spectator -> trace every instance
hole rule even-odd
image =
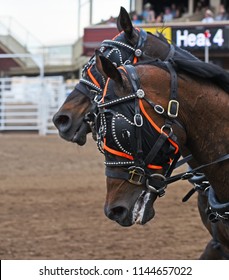
[[[171,10],[168,6],[167,8],[166,6],[164,16],[163,15],[163,20],[164,22],[168,22],[173,20],[173,16],[171,12]]]
[[[204,10],[204,9],[208,9],[209,8],[208,3],[208,1],[204,0],[199,0],[196,4],[195,10],[195,14],[196,12],[200,12]]]
[[[224,5],[220,5],[219,8],[219,12],[215,18],[215,21],[221,21],[228,20],[229,18],[227,13],[224,7]]]
[[[155,13],[153,9],[152,10],[152,5],[149,3],[148,3],[144,5],[144,8],[142,16],[143,18],[144,23],[151,23],[155,22]]]
[[[209,9],[208,8],[205,12],[205,15],[203,19],[202,20],[203,23],[210,23],[214,22],[213,12]]]
[[[162,23],[163,21],[163,13],[160,13],[156,18],[155,22],[158,23]]]
[[[135,23],[137,25],[142,23],[142,20],[140,16],[134,11],[132,14],[131,19],[134,25]]]
[[[198,13],[202,12],[202,4],[199,0],[196,5],[196,7],[194,13]]]
[[[207,0],[199,0],[199,1],[201,4],[202,9],[209,9],[210,8],[209,3],[209,1]]]
[[[171,5],[171,13],[173,17],[173,20],[175,18],[179,18],[180,16],[180,11],[176,6],[174,3]]]

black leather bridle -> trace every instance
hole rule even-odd
[[[206,167],[225,161],[229,159],[229,154],[223,155],[214,161],[197,167],[186,172],[171,176],[172,173],[175,168],[191,160],[192,156],[189,156],[179,161],[180,154],[178,150],[176,154],[169,144],[166,151],[169,155],[172,160],[168,165],[168,159],[163,163],[164,175],[158,174],[148,168],[147,164],[152,163],[167,141],[171,138],[176,144],[176,137],[173,132],[172,125],[175,124],[182,126],[177,120],[179,108],[177,81],[177,74],[172,59],[167,62],[162,62],[169,73],[171,77],[170,96],[167,113],[165,109],[149,100],[146,96],[144,92],[140,87],[140,82],[135,67],[131,65],[126,65],[123,67],[125,70],[120,69],[127,77],[132,89],[131,93],[125,96],[107,100],[105,99],[103,103],[98,104],[99,112],[97,116],[97,139],[99,149],[105,154],[106,176],[125,180],[137,185],[145,185],[149,191],[155,193],[159,196],[163,196],[168,185],[179,180],[191,180],[194,176],[199,175],[201,170]],[[121,104],[134,103],[134,118],[135,133],[137,140],[134,148],[135,152],[133,156],[133,160],[120,160],[120,157],[111,156],[110,153],[103,148],[103,142],[105,137],[110,137],[117,138],[117,134],[113,135],[116,123],[107,121],[107,116],[111,114],[119,117],[123,115],[128,118],[124,112],[116,111]],[[143,157],[142,146],[142,140],[143,118],[139,109],[138,104],[139,99],[145,100],[159,114],[164,118],[165,123],[161,128],[161,132],[155,141],[145,157]],[[198,182],[193,181],[194,187],[187,195],[184,199],[185,202],[196,190],[206,192],[208,196],[208,217],[211,222],[216,222],[220,220],[229,221],[229,203],[220,203],[217,199],[214,191],[207,179],[204,177]],[[127,127],[122,140],[113,141],[117,149],[124,146],[132,146],[132,141]],[[111,134],[107,133],[109,126],[113,126],[110,130]],[[122,141],[127,141],[127,145],[123,145]],[[170,149],[172,153],[168,151]]]
[[[127,146],[131,147],[132,152],[133,160],[121,160],[116,157],[111,157],[109,151],[104,151],[106,158],[106,176],[116,178],[127,180],[134,184],[146,184],[151,191],[156,193],[160,196],[164,195],[166,187],[168,183],[168,178],[171,174],[174,168],[176,163],[180,157],[179,149],[175,149],[171,143],[176,143],[178,148],[176,141],[176,137],[173,132],[172,125],[179,122],[176,119],[179,108],[179,103],[177,100],[177,75],[175,70],[170,61],[164,63],[171,76],[171,85],[170,98],[167,113],[162,106],[155,104],[145,96],[144,92],[140,87],[140,82],[135,67],[131,65],[126,65],[120,69],[126,76],[131,86],[132,90],[130,94],[126,96],[105,101],[102,103],[98,104],[99,112],[97,118],[97,132],[98,146],[102,152],[103,150],[101,142],[103,142],[105,137],[113,137],[116,143],[112,144],[118,149],[121,147]],[[147,155],[144,155],[142,146],[143,138],[142,132],[144,128],[144,124],[147,120],[143,118],[142,113],[139,107],[139,100],[144,100],[151,105],[155,112],[164,117],[165,121],[164,125],[160,128],[160,132],[156,131],[155,143],[153,143],[148,152]],[[114,107],[120,104],[131,102],[133,105],[134,116],[132,116],[133,121],[129,119],[129,123],[133,123],[135,130],[131,136],[130,129],[123,127],[123,136],[119,140],[115,133],[116,125],[113,118],[123,116],[128,120],[129,116],[124,114],[126,112],[115,111]],[[160,163],[165,171],[165,175],[158,174],[149,169],[148,166],[153,163],[160,152],[162,151],[166,154],[165,161]],[[111,113],[113,116],[111,122],[107,122],[107,116]],[[111,135],[107,135],[107,126],[114,126],[110,129]],[[135,145],[133,145],[133,134],[136,138]],[[118,172],[114,167],[123,167]],[[127,144],[122,143],[124,140]],[[181,127],[183,126],[179,123]]]
[[[138,40],[135,46],[130,45],[125,38],[124,33],[118,36],[113,40],[104,40],[101,45],[100,52],[114,63],[118,67],[124,65],[132,64],[141,57],[142,58],[151,60],[152,58],[144,53],[143,50],[148,34],[145,30],[141,29],[136,29],[139,34]],[[97,112],[97,105],[99,104],[102,97],[102,89],[105,84],[105,79],[101,74],[97,81],[100,86],[96,85],[87,74],[88,69],[95,65],[95,55],[90,58],[90,59],[84,67],[82,71],[82,77],[78,83],[75,88],[80,92],[89,98],[92,104],[90,111],[85,116],[84,121],[89,123],[93,131],[94,128],[94,117]],[[164,61],[168,61],[173,58],[175,53],[175,49],[172,44],[168,44],[169,48],[168,53]],[[119,36],[123,36],[123,39],[120,39]],[[96,74],[98,75],[98,71]]]

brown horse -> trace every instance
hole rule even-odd
[[[168,60],[172,58],[182,67],[183,61],[187,59],[195,61],[199,61],[198,59],[187,52],[173,45],[168,43],[166,39],[161,34],[155,35],[146,32],[142,29],[134,28],[127,12],[124,8],[121,8],[117,23],[118,28],[120,32],[113,40],[105,40],[102,44],[100,50],[103,54],[118,66],[125,64],[133,64],[139,61],[145,61],[149,59],[156,58],[163,60]],[[101,92],[104,87],[106,80],[97,70],[95,66],[95,57],[93,56],[85,67],[80,82],[70,94],[53,118],[53,122],[59,131],[59,135],[64,139],[82,145],[86,144],[86,135],[92,130],[94,130],[94,114],[97,110],[97,104],[101,97]],[[191,66],[189,71],[192,71]]]
[[[228,81],[228,76],[213,65],[210,68],[189,53],[175,46],[169,44],[162,35],[155,36],[149,33],[146,34],[143,30],[134,28],[128,15],[125,9],[121,8],[120,14],[118,20],[118,27],[120,31],[123,30],[114,40],[106,40],[102,43],[101,50],[106,56],[118,66],[123,64],[134,63],[137,61],[146,61],[150,58],[159,58],[162,60],[172,60],[176,65],[177,69],[186,73],[196,74],[200,77],[207,77],[211,79],[221,86],[225,91],[229,92],[227,81]],[[97,70],[95,64],[95,57],[92,57],[83,72],[83,76],[80,82],[66,100],[63,105],[53,118],[53,120],[59,131],[61,137],[68,141],[76,142],[81,145],[85,144],[86,140],[86,134],[91,131],[91,123],[93,131],[94,119],[94,114],[97,113],[97,109],[107,77],[103,71],[102,76]],[[189,154],[190,152],[184,144],[182,147],[182,154]],[[199,195],[199,199],[206,200],[206,197]],[[115,212],[122,211],[122,208],[116,208]],[[160,106],[156,106],[156,110],[161,111]],[[195,164],[194,159],[191,163]]]
[[[203,182],[195,186],[198,190],[198,207],[202,220],[212,237],[200,259],[224,259],[229,257],[229,190],[228,186],[229,176],[228,168],[229,114],[229,76],[225,71],[210,64],[198,64],[197,75],[192,75],[182,71],[178,71],[175,63],[155,61],[144,63],[138,63],[135,67],[130,65],[117,68],[105,57],[97,56],[96,66],[103,76],[108,78],[100,105],[97,120],[97,131],[101,150],[105,152],[107,183],[107,194],[105,206],[105,215],[123,226],[131,226],[136,223],[145,224],[154,217],[154,202],[158,196],[164,195],[167,185],[179,179],[188,179],[194,175],[200,170],[204,170],[209,182]],[[179,157],[179,153],[184,155],[188,152],[192,153],[194,161],[190,163],[193,168],[190,172],[171,176],[172,171]],[[213,74],[214,80],[209,79],[208,74],[209,70]],[[186,61],[186,68],[190,67],[191,61]]]

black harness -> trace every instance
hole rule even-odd
[[[90,99],[92,105],[89,112],[84,116],[84,122],[86,122],[90,125],[93,137],[96,141],[95,121],[95,117],[97,113],[98,109],[98,105],[102,97],[103,89],[105,85],[106,81],[104,77],[98,72],[95,66],[95,55],[90,58],[90,59],[87,63],[82,70],[82,77],[79,82],[74,88]],[[125,37],[124,31],[116,36],[113,40],[104,40],[101,45],[100,50],[104,56],[110,59],[117,67],[119,66],[137,62],[138,58],[143,55],[142,49],[147,39],[147,32],[142,29],[136,29],[139,33],[138,43],[134,46],[130,45]],[[174,54],[169,51],[168,57]],[[174,47],[171,48],[174,49]]]
[[[142,29],[136,29],[139,33],[138,41],[136,45],[132,46],[125,37],[124,31],[116,36],[113,40],[104,40],[101,45],[100,50],[103,54],[103,55],[109,59],[118,67],[122,65],[135,64],[138,60],[141,57],[145,59],[153,59],[146,55],[142,50],[146,42],[148,33]],[[78,83],[75,88],[90,99],[92,104],[90,112],[85,116],[84,120],[94,127],[94,123],[93,122],[95,113],[97,112],[97,105],[100,101],[102,96],[103,89],[105,85],[106,81],[104,77],[99,73],[97,71],[95,67],[93,67],[95,64],[95,56],[92,56],[88,62],[84,67],[82,71],[82,77]],[[175,53],[174,45],[170,44],[167,56],[165,59],[165,61],[172,59]],[[91,75],[87,74],[91,70]]]
[[[122,65],[126,65],[132,63],[136,63],[139,57],[143,55],[142,49],[147,39],[147,32],[142,29],[139,29],[139,36],[137,44],[134,46],[130,45],[125,38],[124,32],[122,32],[116,36],[113,40],[104,40],[101,45],[100,50],[103,54],[103,55],[109,59],[118,67]],[[76,89],[88,97],[93,102],[95,101],[96,103],[101,99],[102,95],[102,89],[106,82],[104,77],[93,68],[95,64],[95,55],[90,58],[90,59],[84,67],[82,71],[82,77],[80,80],[79,84],[76,85]],[[88,74],[89,69],[91,71],[91,75]],[[95,83],[96,80],[97,86]]]
[[[208,208],[206,212],[212,224],[213,229],[215,229],[214,223],[220,221],[228,223],[229,217],[229,203],[221,203],[219,202],[213,189],[203,173],[200,173],[201,169],[210,165],[219,163],[229,159],[228,154],[210,163],[202,165],[194,169],[172,176],[172,171],[177,167],[189,161],[191,156],[186,157],[178,162],[180,154],[174,147],[167,139],[172,139],[176,144],[176,139],[172,129],[172,125],[176,124],[182,127],[176,120],[179,108],[179,103],[177,100],[177,76],[174,66],[173,59],[176,51],[173,45],[170,45],[170,49],[165,60],[165,64],[171,76],[171,92],[167,112],[159,105],[148,100],[140,88],[140,84],[136,73],[131,66],[125,66],[128,73],[129,80],[132,86],[132,93],[125,97],[112,99],[103,103],[101,101],[104,86],[106,82],[103,76],[97,77],[98,73],[92,73],[98,82],[96,85],[88,75],[88,69],[95,64],[95,57],[92,57],[82,71],[82,77],[76,88],[90,99],[92,104],[90,112],[85,115],[84,121],[89,122],[92,129],[92,134],[96,133],[94,128],[95,122],[95,118],[99,110],[97,118],[97,144],[101,152],[105,153],[106,159],[106,176],[123,179],[138,185],[145,184],[150,191],[155,193],[159,196],[164,195],[167,185],[179,180],[189,180],[194,186],[192,190],[184,197],[183,201],[185,201],[196,191],[204,192],[208,197]],[[142,52],[148,34],[140,28],[138,42],[135,47],[131,46],[122,36],[118,37],[113,40],[107,40],[103,41],[100,50],[103,54],[118,66],[133,63],[135,59],[141,57],[153,59]],[[156,133],[150,124],[144,117],[138,105],[140,100],[144,100],[149,103],[156,112],[165,118],[165,124],[161,129],[161,133]],[[112,135],[112,145],[128,155],[133,157],[132,160],[124,158],[119,160],[104,150],[102,144],[104,137]],[[131,116],[126,116],[114,107],[116,106],[128,106],[132,102],[132,115],[135,118],[130,121]],[[152,169],[147,167],[153,162],[157,164],[161,164],[165,171],[164,175],[152,172]],[[213,230],[213,239],[216,245],[221,251],[224,257],[229,258],[223,251],[217,236],[217,231]],[[141,131],[147,131],[151,138],[148,146],[144,144],[145,134]],[[116,166],[121,168],[117,172]],[[151,148],[151,142],[155,144]],[[179,51],[186,52],[180,48]],[[157,138],[152,139],[152,135]]]
[[[211,164],[215,164],[228,159],[228,155],[223,156],[213,162],[174,176],[170,176],[175,167],[189,161],[190,158],[188,157],[176,163],[179,157],[179,153],[175,155],[164,176],[157,174],[146,175],[143,162],[146,164],[155,158],[156,155],[164,143],[168,142],[164,133],[162,133],[154,146],[150,150],[148,154],[148,158],[142,158],[143,151],[141,149],[141,125],[142,119],[141,114],[136,113],[134,123],[136,127],[137,143],[138,151],[133,161],[122,161],[122,165],[117,164],[114,160],[106,160],[106,175],[121,178],[131,182],[140,184],[145,182],[154,191],[162,196],[167,185],[181,179],[187,179],[194,184],[194,187],[183,200],[187,200],[195,191],[202,191],[211,188],[209,183],[202,173],[197,177],[199,181],[197,184],[193,178],[201,173],[198,172],[203,168]],[[133,63],[135,57],[140,57],[147,56],[141,50],[144,46],[148,34],[143,29],[139,29],[139,39],[135,47],[132,46],[127,42],[123,33],[112,40],[103,40],[100,50],[107,57],[113,61],[118,66]],[[171,76],[171,94],[167,112],[159,105],[155,104],[144,96],[143,99],[150,104],[157,113],[165,117],[165,126],[161,128],[164,132],[168,131],[170,137],[175,138],[172,132],[172,124],[176,123],[177,125],[181,126],[176,120],[179,108],[179,103],[177,100],[177,75],[174,67],[173,58],[176,51],[172,43],[167,56],[165,59],[165,64]],[[94,120],[99,108],[100,112],[105,106],[105,104],[101,104],[102,90],[106,81],[101,75],[97,78],[98,72],[93,74],[98,82],[96,85],[87,74],[88,69],[95,64],[95,56],[93,56],[85,66],[82,72],[82,77],[76,88],[90,99],[92,103],[91,111],[84,118],[94,129]],[[217,199],[212,188],[212,191],[208,192],[209,196],[209,207],[208,211],[210,220],[215,221],[229,219],[229,203],[221,204]],[[133,94],[120,99],[112,100],[107,104],[106,109],[116,104],[126,103],[129,100],[134,100],[141,99],[141,90],[139,91],[140,84],[137,77],[131,69],[129,64],[126,71],[133,72],[126,76],[134,76],[129,80],[132,85],[133,90]],[[129,147],[133,144],[125,133],[121,136],[120,131],[116,131],[117,140],[116,144],[125,151],[125,145]],[[120,126],[116,123],[122,122],[121,126],[129,122],[123,117],[117,116],[113,118],[113,126],[116,128]],[[127,166],[128,170],[116,172],[112,168],[112,166]],[[104,132],[101,125],[98,135],[98,143],[101,143],[102,136]],[[127,143],[122,145],[120,143],[120,137],[123,137],[127,140],[121,142]],[[163,167],[168,167],[167,162]],[[137,104],[135,110],[139,110]],[[100,144],[98,144],[101,151]]]
[[[140,82],[135,67],[131,65],[127,65],[118,69],[126,75],[131,85],[131,93],[124,97],[120,97],[114,96],[111,83],[109,89],[109,81],[106,95],[102,103],[98,104],[99,112],[97,119],[98,147],[105,155],[106,175],[109,177],[124,179],[134,184],[146,184],[151,191],[156,193],[160,196],[164,195],[167,184],[166,178],[170,176],[174,167],[180,156],[178,145],[172,127],[174,123],[178,123],[175,119],[178,113],[179,104],[177,100],[177,77],[176,72],[173,67],[170,67],[170,62],[165,64],[172,77],[171,82],[171,90],[170,99],[167,113],[161,105],[155,104],[145,96],[144,92],[140,87]],[[149,117],[144,109],[142,100],[144,100],[152,106],[156,113],[164,117],[166,122],[160,129]],[[165,176],[154,172],[156,170],[165,170]],[[122,167],[121,171],[117,171],[112,167]]]
[[[171,127],[175,124],[183,127],[176,119],[179,108],[177,84],[177,75],[172,61],[170,60],[164,64],[171,76],[171,82],[170,97],[167,112],[161,105],[155,104],[145,96],[145,92],[141,89],[139,79],[134,66],[130,65],[123,66],[118,70],[126,75],[131,86],[131,93],[122,97],[117,97],[114,92],[112,81],[107,81],[106,93],[104,95],[103,102],[97,105],[99,109],[96,123],[98,149],[105,154],[106,176],[126,180],[134,184],[141,185],[145,185],[150,191],[155,193],[159,196],[164,196],[167,185],[180,180],[189,180],[194,184],[194,188],[187,194],[183,201],[186,201],[196,190],[201,191],[207,191],[209,204],[208,212],[209,220],[215,222],[220,220],[227,221],[229,218],[229,203],[220,203],[217,199],[213,189],[205,177],[202,177],[199,182],[195,182],[193,178],[205,167],[225,161],[229,159],[229,154],[225,155],[210,163],[204,164],[188,171],[172,176],[173,169],[190,160],[190,156],[178,162],[180,156],[178,143]],[[142,100],[144,100],[151,105],[155,112],[164,117],[165,121],[164,125],[159,130],[152,126],[146,117],[140,105]],[[155,169],[163,169],[164,176],[155,172]],[[153,165],[162,168],[149,168]],[[119,167],[118,169],[113,167]]]

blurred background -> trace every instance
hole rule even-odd
[[[22,130],[37,131],[41,134],[57,133],[51,121],[51,117],[72,89],[80,76],[82,68],[104,39],[110,39],[117,34],[116,21],[121,5],[128,11],[135,26],[139,26],[153,33],[158,31],[162,32],[168,40],[189,51],[201,59],[219,65],[225,69],[229,70],[229,35],[228,18],[229,1],[223,0],[175,0],[171,1],[165,0],[158,1],[154,0],[49,0],[32,1],[27,0],[0,0],[1,9],[0,14],[0,100],[1,107],[0,112],[0,131]],[[206,56],[206,30],[209,37]]]

